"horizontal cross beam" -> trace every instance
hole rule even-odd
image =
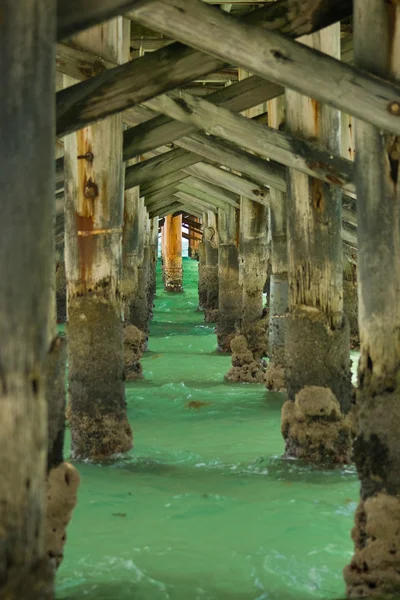
[[[304,94],[374,125],[379,128],[400,134],[400,84],[382,79],[340,61],[330,56],[295,41],[275,31],[267,31],[234,18],[230,15],[196,0],[148,0],[142,2],[129,13],[134,20],[209,54],[229,63],[238,65],[259,76]]]
[[[96,120],[123,110],[205,75],[222,69],[230,63],[189,48],[176,42],[166,47],[135,60],[100,74],[89,81],[79,83],[57,93],[56,99],[57,113],[56,131],[59,137],[85,126]],[[242,18],[243,24],[256,24],[258,28],[285,30],[286,35],[298,36],[318,30],[344,17],[351,15],[351,0],[305,0],[301,3],[290,0],[282,0],[246,14]],[[271,89],[276,96],[284,90],[273,83]],[[204,5],[204,8],[216,13],[223,13]],[[65,7],[70,0],[60,0]],[[143,2],[136,1],[138,7],[143,7]],[[234,23],[234,19],[226,15]],[[324,10],[319,11],[322,6]]]

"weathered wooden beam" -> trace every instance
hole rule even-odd
[[[343,222],[342,225],[342,240],[348,244],[352,246],[356,247],[358,246],[357,241],[357,229],[345,222]]]
[[[191,185],[185,182],[178,184],[177,187],[178,191],[181,191],[188,194],[197,199],[212,205],[218,208],[223,208],[227,203],[238,208],[239,206],[239,201],[229,200],[229,201],[218,198],[197,188],[192,180]]]
[[[134,6],[138,0],[57,0],[57,39],[61,40],[93,26],[101,23],[125,12]]]
[[[79,81],[83,81],[100,74],[109,69],[115,68],[118,64],[104,59],[95,54],[63,43],[56,44],[56,62],[57,74],[65,74]],[[132,107],[124,111],[123,116],[123,122],[131,128],[155,117],[154,111],[152,111],[141,104]]]
[[[175,201],[167,207],[163,209],[158,212],[150,212],[148,217],[153,218],[158,216],[161,217],[165,217],[173,213],[181,208],[182,206],[181,202],[177,201]]]
[[[189,240],[198,241],[200,242],[203,239],[200,237],[188,234],[184,232],[182,232],[182,237],[185,239]]]
[[[194,157],[201,158],[201,160],[228,167],[238,172],[244,173],[254,181],[261,185],[273,185],[279,189],[286,189],[286,170],[284,166],[272,161],[267,161],[257,156],[243,150],[236,145],[219,139],[214,136],[199,133],[176,141],[175,145],[187,150]],[[197,162],[193,160],[193,165]]]
[[[61,117],[57,121],[56,133],[60,136],[78,129],[92,122],[172,89],[201,76],[217,71],[226,66],[225,62],[208,55],[175,43],[134,61],[135,67],[129,64],[99,75],[89,82],[84,82],[64,91],[57,99],[57,112]],[[349,0],[341,0],[339,7],[331,0],[308,0],[302,3],[291,0],[283,0],[273,7],[268,6],[244,15],[242,19],[244,23],[255,24],[259,27],[282,30],[288,35],[296,36],[322,28],[345,15],[349,16],[351,9]],[[273,84],[275,90],[273,94],[279,93],[277,86]],[[65,7],[69,1],[63,0]]]
[[[223,187],[215,185],[198,178],[194,176],[190,176],[181,183],[185,184],[190,185],[202,192],[218,199],[233,206],[238,207],[240,202],[239,195],[236,194],[224,189]]]
[[[167,153],[161,154],[153,158],[128,167],[125,174],[125,185],[126,189],[152,181],[156,173],[158,178],[164,177],[167,174],[178,171],[199,161],[199,157],[194,156],[182,149],[176,149]]]
[[[183,223],[195,230],[197,230],[200,232],[202,232],[202,224],[187,217],[186,218],[184,214],[183,216]]]
[[[192,208],[188,209],[190,208],[188,206],[184,204],[183,206],[184,216],[195,217],[199,218],[201,226],[202,226],[202,217],[203,213],[198,207],[195,211],[192,206]]]
[[[178,122],[173,118],[161,115],[152,119],[147,122],[127,130],[124,134],[124,155],[130,157],[144,153],[188,135],[197,129],[196,125],[189,122]],[[220,91],[207,95],[207,100],[236,112],[240,112],[246,109],[257,105],[283,92],[281,87],[270,83],[257,76],[252,76],[242,81],[226,87]],[[165,95],[151,99],[145,105],[157,112],[164,112],[158,108],[163,106],[164,97],[167,103],[167,99]]]
[[[183,191],[178,191],[175,195],[175,197],[182,201],[189,206],[193,206],[201,209],[204,211],[211,211],[217,213],[219,208],[215,206],[215,204],[195,197],[190,194]]]
[[[150,212],[159,214],[159,211],[161,211],[170,206],[172,202],[177,201],[171,196],[166,197],[168,198],[161,199],[156,202],[146,204],[148,203],[145,202],[146,209]]]
[[[97,76],[57,92],[56,97],[56,106],[57,118],[56,133],[59,138],[77,130],[104,117],[123,111],[132,106],[145,101],[160,93],[173,89],[190,81],[202,72],[202,66],[193,61],[193,53],[191,49],[180,44],[174,44],[162,49],[161,54],[154,52],[106,71]]]
[[[186,168],[182,171],[189,175],[193,175],[198,178],[213,184],[220,186],[237,194],[240,196],[244,196],[252,200],[262,204],[268,205],[268,197],[269,191],[263,186],[257,184],[243,177],[233,174],[228,171],[203,162],[200,162],[192,166]]]
[[[145,197],[145,204],[148,205],[170,197],[178,190],[177,185],[173,184],[167,187],[166,187],[162,190],[160,190],[156,192]]]
[[[178,91],[168,96],[164,95],[158,105],[158,110],[174,119],[191,123],[197,128],[202,129],[225,140],[236,144],[242,148],[273,159],[286,166],[294,168],[328,183],[332,183],[354,193],[354,163],[339,156],[335,156],[316,144],[255,122],[245,116],[237,115],[206,100],[195,97],[182,91]]]
[[[156,110],[159,99],[155,98],[146,103],[149,108],[142,105],[133,107],[124,112],[124,122],[135,128],[125,132],[124,143],[126,154],[132,157],[136,154],[142,154],[147,151],[168,143],[184,135],[188,135],[196,129],[193,125],[176,122],[163,116],[153,118],[154,114],[150,109]],[[240,111],[272,98],[283,92],[283,87],[268,82],[257,76],[252,76],[238,83],[206,96],[208,100],[236,112]],[[57,44],[56,63],[58,71],[79,80],[84,80],[102,73],[117,66],[113,61],[107,61],[82,49],[59,43]],[[347,43],[344,49],[343,57],[348,61],[350,56]],[[147,125],[142,124],[147,121]]]
[[[246,23],[237,21],[228,14],[208,6],[197,0],[149,0],[141,3],[130,12],[130,16],[135,20],[168,35],[173,33],[174,38],[232,64],[237,64],[255,74],[309,96],[381,128],[400,134],[400,85],[394,82],[381,79],[316,50],[305,46],[275,31],[265,31],[258,27],[249,27]]]
[[[183,225],[187,227],[188,229],[192,234],[192,235],[196,235],[196,237],[200,240],[201,240],[203,233],[203,232],[199,230],[188,225],[184,222]]]
[[[156,179],[147,182],[140,186],[140,192],[142,196],[148,196],[152,194],[162,190],[169,186],[185,180],[191,175],[183,170],[177,170],[179,171],[174,171]]]
[[[201,220],[203,212],[198,208],[190,207],[183,203],[182,204],[180,210],[182,210],[183,217],[187,215],[199,218]]]

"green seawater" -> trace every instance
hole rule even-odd
[[[267,392],[262,385],[228,385],[222,380],[230,365],[230,357],[215,353],[216,339],[213,326],[203,323],[203,314],[197,310],[197,263],[184,258],[184,294],[175,295],[163,293],[160,266],[154,319],[151,326],[150,350],[143,359],[145,381],[126,384],[128,411],[134,434],[135,448],[127,455],[105,465],[77,464],[82,479],[78,504],[69,527],[64,561],[57,575],[57,599],[72,600],[279,600],[334,599],[344,597],[342,570],[352,555],[351,531],[359,487],[354,468],[322,472],[282,458],[283,446],[280,431],[280,412],[285,395]],[[207,403],[197,409],[187,407],[190,400]],[[69,454],[69,442],[67,438],[66,458]]]

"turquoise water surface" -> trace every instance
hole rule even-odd
[[[352,555],[351,531],[359,487],[354,468],[331,471],[318,471],[281,458],[283,446],[280,430],[280,410],[286,396],[269,392],[261,385],[234,385],[223,383],[223,377],[230,367],[230,357],[215,353],[216,339],[213,327],[203,322],[203,314],[197,310],[197,263],[184,258],[185,294],[173,295],[164,293],[159,269],[155,316],[151,326],[150,350],[143,359],[145,381],[126,384],[129,417],[134,433],[135,448],[127,455],[105,465],[77,464],[82,479],[78,504],[69,528],[64,561],[57,575],[57,599],[126,600],[280,600],[331,599],[343,597],[342,569]]]

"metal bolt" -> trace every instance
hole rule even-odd
[[[80,155],[76,158],[79,159],[84,159],[88,161],[93,161],[94,157],[94,156],[92,152],[88,152],[84,155]]]
[[[400,116],[400,103],[396,101],[392,101],[388,106],[388,112],[395,116]]]

